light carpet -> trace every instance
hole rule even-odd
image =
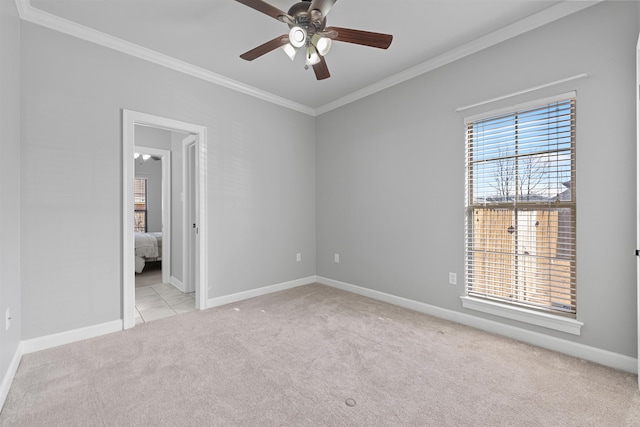
[[[636,376],[332,288],[315,284],[267,295],[200,312],[189,313],[144,324],[132,329],[23,356],[0,419],[2,426],[452,426],[640,426],[640,399]]]

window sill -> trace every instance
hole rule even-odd
[[[467,296],[461,297],[463,307],[469,309],[510,319],[576,335],[580,335],[581,328],[584,324],[577,320],[560,316],[535,311],[524,308],[517,307]]]

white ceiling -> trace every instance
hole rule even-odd
[[[595,1],[491,0],[341,0],[336,2],[327,18],[328,25],[392,34],[395,38],[388,50],[335,42],[326,59],[331,75],[329,79],[317,81],[312,69],[305,70],[302,55],[292,63],[280,48],[251,62],[240,59],[240,54],[289,30],[285,24],[232,0],[30,0],[16,0],[23,18],[54,28],[61,22],[66,29],[74,25],[58,17],[193,65],[205,70],[228,86],[258,93],[265,99],[273,97],[276,103],[285,104],[306,112],[322,112],[426,71],[592,5]],[[267,0],[272,5],[286,11],[296,0]]]

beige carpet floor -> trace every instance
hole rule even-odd
[[[309,285],[200,312],[194,312],[145,324],[128,330],[23,356],[0,419],[1,426],[613,426],[640,426],[640,399],[636,376],[321,285]]]

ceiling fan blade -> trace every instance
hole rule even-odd
[[[249,7],[253,9],[263,13],[273,18],[283,22],[293,22],[293,18],[285,12],[261,0],[236,0],[236,1]]]
[[[282,46],[289,42],[288,35],[282,35],[275,38],[240,55],[241,58],[246,60],[251,61]]]
[[[393,39],[393,35],[358,30],[338,27],[328,27],[323,31],[328,32],[334,31],[338,34],[330,38],[336,41],[344,42],[362,45],[383,49],[387,49],[390,45]]]
[[[323,19],[328,14],[330,10],[337,0],[312,0],[308,12],[310,15],[313,10],[319,10]]]
[[[330,74],[325,60],[324,57],[320,56],[320,62],[312,66],[315,73],[317,80],[322,80],[330,77]]]

